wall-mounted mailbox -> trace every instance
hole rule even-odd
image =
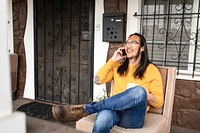
[[[124,42],[125,40],[125,32],[124,27],[125,29],[124,16],[125,16],[124,13],[116,12],[118,13],[104,13],[103,16],[103,41],[106,42]]]

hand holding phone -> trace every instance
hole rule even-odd
[[[124,60],[126,57],[126,53],[124,48],[123,47],[119,47],[121,48],[117,48],[119,49],[115,51],[112,57],[112,60],[116,62],[120,62]]]
[[[126,56],[126,52],[125,49],[122,49],[122,56]]]

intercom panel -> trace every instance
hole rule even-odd
[[[124,16],[125,16],[124,13],[123,13],[117,12],[119,13],[104,13],[103,16],[103,41],[106,42],[124,42],[125,40],[125,32],[124,27],[125,29]]]

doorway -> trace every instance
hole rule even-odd
[[[93,92],[93,81],[92,83],[93,75],[93,59],[94,27],[94,0],[34,0],[34,22],[35,57],[35,99],[42,101],[63,104],[78,104],[87,103],[92,96]]]

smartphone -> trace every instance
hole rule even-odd
[[[125,56],[126,54],[125,49],[122,49],[122,56]]]

